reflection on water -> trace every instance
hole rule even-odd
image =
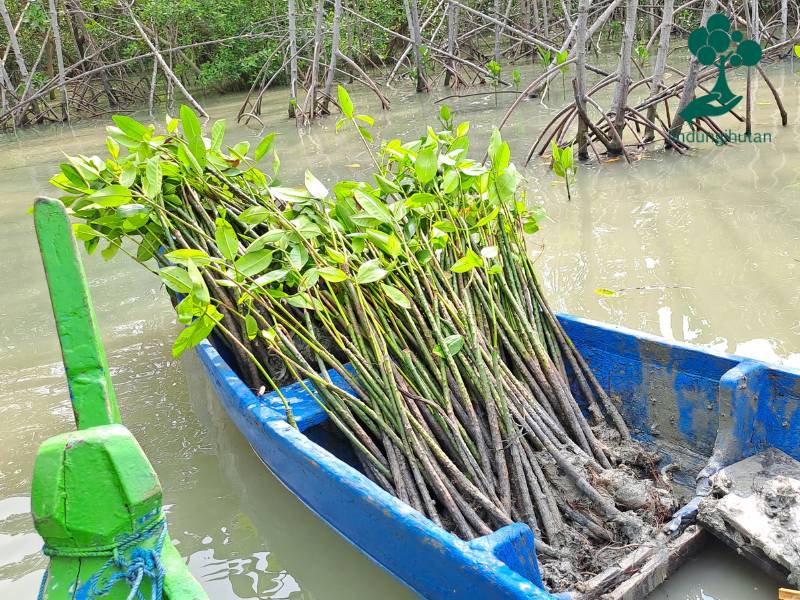
[[[753,129],[774,132],[774,143],[720,148],[707,144],[686,158],[658,152],[629,167],[621,163],[580,169],[572,203],[540,160],[526,170],[529,201],[544,204],[550,218],[531,242],[543,278],[558,309],[731,352],[800,365],[800,326],[796,308],[800,299],[800,196],[798,192],[800,80],[788,65],[770,68],[794,124],[781,130],[764,85],[758,83]],[[266,471],[218,405],[194,357],[177,363],[169,352],[177,327],[163,291],[147,272],[121,257],[108,264],[94,257],[85,261],[124,419],[152,460],[164,486],[172,537],[214,599],[269,598],[344,600],[409,598],[413,595],[325,527]],[[46,437],[73,427],[45,283],[27,210],[35,194],[52,192],[46,183],[64,153],[103,153],[103,126],[86,122],[71,129],[32,129],[0,140],[0,498],[0,598],[34,598],[45,562],[38,552],[41,542],[32,530],[28,514],[31,468],[37,447]],[[351,132],[334,133],[335,119],[326,119],[301,136],[276,107],[266,119],[268,129],[278,132],[284,182],[299,182],[307,166],[324,182],[364,174],[370,159]],[[364,92],[354,89],[353,100],[376,116],[375,131],[383,137],[419,135],[439,110],[429,98],[402,90],[392,91],[393,110],[382,113]],[[504,133],[515,156],[521,156],[561,103],[560,86],[554,86],[548,106],[535,100],[523,104]],[[509,98],[501,95],[499,110],[490,96],[450,102],[457,119],[473,121],[474,141],[484,144]],[[259,133],[234,125],[240,97],[227,97],[208,102],[211,115],[227,118],[230,139],[258,139]],[[704,593],[720,600],[738,597],[713,587],[723,569],[711,560],[698,576]],[[266,95],[264,106],[284,107],[283,91]],[[744,584],[739,599],[755,597]],[[615,296],[597,295],[598,288],[614,290]]]

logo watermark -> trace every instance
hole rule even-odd
[[[675,139],[685,143],[713,143],[719,146],[727,144],[759,144],[772,143],[773,137],[771,132],[752,132],[749,134],[742,132],[734,132],[729,129],[720,133],[708,133],[701,131],[693,131],[678,134]]]
[[[688,38],[688,47],[700,64],[707,66],[716,65],[718,70],[716,83],[710,92],[691,101],[679,114],[687,121],[706,116],[719,116],[731,111],[742,100],[742,96],[734,94],[730,88],[726,76],[726,67],[736,68],[743,65],[749,67],[755,66],[762,58],[762,50],[759,43],[750,39],[744,39],[744,34],[737,30],[731,31],[731,22],[724,14],[713,14],[707,21],[706,25],[695,29]]]

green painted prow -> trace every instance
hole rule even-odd
[[[51,560],[43,581],[40,597],[49,600],[138,599],[207,600],[206,594],[191,574],[170,540],[162,510],[162,490],[155,471],[132,434],[122,424],[83,269],[65,209],[58,200],[37,199],[34,209],[35,226],[49,287],[75,419],[78,430],[54,436],[43,443],[36,457],[32,485],[32,509],[35,527],[46,543],[44,550]]]

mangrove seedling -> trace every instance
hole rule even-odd
[[[500,77],[502,68],[500,64],[493,60],[487,64],[487,70],[489,71],[491,79],[491,84],[494,90],[495,105],[497,108],[498,102],[497,96],[497,92],[500,82]]]
[[[570,181],[575,179],[577,167],[574,163],[573,149],[570,144],[562,148],[553,140],[551,147],[553,160],[552,165],[552,171],[558,177],[564,179],[566,186],[568,201],[571,201],[571,196]]]
[[[650,56],[650,53],[646,46],[643,42],[639,41],[634,48],[635,59],[639,65],[641,67],[645,66]]]
[[[451,111],[448,105],[444,104],[440,107],[439,114],[439,119],[441,126],[447,130],[452,130],[453,126],[453,122],[452,115]]]
[[[521,82],[521,76],[520,72],[518,68],[515,68],[512,72],[512,80],[515,90],[519,91],[519,89]]]
[[[214,332],[247,386],[277,388],[290,426],[296,422],[280,386],[294,381],[320,402],[334,427],[349,441],[362,472],[391,494],[463,539],[472,540],[519,520],[537,529],[537,550],[547,576],[547,563],[560,564],[564,545],[579,549],[579,570],[598,572],[607,566],[600,546],[637,543],[652,536],[653,515],[670,512],[654,491],[646,509],[632,513],[599,485],[606,470],[616,469],[617,443],[634,444],[625,423],[547,303],[528,253],[525,234],[536,230],[539,215],[530,210],[507,144],[495,130],[489,144],[487,165],[470,158],[469,124],[453,124],[448,110],[439,115],[452,127],[437,131],[430,127],[412,140],[389,139],[375,148],[367,115],[359,115],[344,87],[338,90],[344,125],[354,126],[376,164],[370,180],[323,183],[307,170],[300,186],[287,187],[257,165],[275,139],[269,135],[252,151],[248,142],[226,145],[223,124],[215,123],[206,136],[196,115],[185,106],[164,132],[119,115],[109,133],[109,157],[69,157],[53,179],[75,219],[75,234],[92,250],[104,241],[152,270],[174,295],[178,320],[185,325],[172,348],[176,357]],[[565,161],[572,149],[559,150],[557,173],[575,172]],[[586,537],[586,524],[603,523],[599,536]],[[350,387],[336,386],[333,373]]]
[[[550,67],[552,60],[552,52],[544,48],[545,47],[537,46],[537,52],[539,57],[539,61],[544,70],[547,71]],[[546,93],[549,99],[549,81],[546,85]]]
[[[562,90],[566,96],[565,76],[568,71],[568,65],[565,65],[569,55],[569,50],[565,50],[561,51],[555,53],[556,61],[556,65],[560,65],[559,72],[560,70],[562,81]]]

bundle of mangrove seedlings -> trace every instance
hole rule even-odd
[[[537,230],[537,213],[528,209],[507,145],[493,132],[485,165],[469,158],[468,123],[454,125],[445,109],[440,127],[409,143],[391,140],[376,148],[369,133],[371,118],[357,114],[342,88],[338,99],[347,121],[355,126],[376,166],[372,181],[339,181],[330,191],[308,171],[302,188],[284,187],[277,179],[277,153],[271,176],[255,166],[273,147],[270,135],[251,151],[248,142],[224,145],[224,122],[215,122],[206,138],[195,114],[184,106],[180,120],[169,118],[165,135],[128,117],[116,117],[108,138],[109,159],[72,157],[52,180],[79,221],[74,230],[90,251],[103,244],[106,259],[121,249],[154,272],[174,294],[178,319],[186,325],[174,343],[176,356],[212,333],[229,348],[245,381],[255,390],[297,380],[316,398],[359,457],[365,474],[386,490],[464,540],[484,535],[513,522],[528,523],[535,532],[546,582],[561,590],[613,561],[649,536],[671,508],[672,496],[650,479],[653,457],[631,440],[625,423],[548,306],[526,250],[525,235]],[[333,385],[333,372],[348,382],[349,391]],[[289,402],[284,399],[287,421],[294,423]]]

